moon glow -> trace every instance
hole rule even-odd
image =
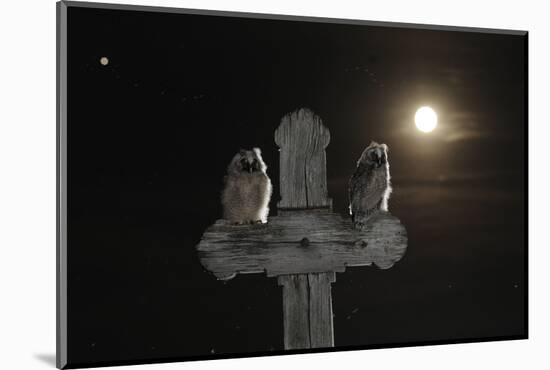
[[[416,112],[415,117],[415,122],[416,126],[419,130],[423,132],[428,133],[434,130],[437,126],[438,118],[436,112],[431,108],[427,106],[424,106],[419,108]]]

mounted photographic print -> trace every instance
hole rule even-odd
[[[57,364],[59,368],[167,362],[527,338],[527,32],[120,5],[60,1],[58,8],[58,257]]]

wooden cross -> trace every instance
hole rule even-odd
[[[347,267],[375,265],[383,269],[388,269],[405,254],[407,243],[406,230],[397,218],[384,211],[372,217],[362,230],[356,230],[350,220],[332,212],[332,200],[328,197],[326,173],[326,148],[330,140],[329,130],[323,125],[321,119],[308,109],[300,109],[285,116],[275,134],[275,141],[280,149],[280,199],[277,216],[269,218],[267,223],[252,225],[231,225],[220,219],[206,230],[197,248],[202,266],[221,280],[232,279],[237,274],[266,273],[268,277],[277,277],[279,285],[283,287],[284,345],[286,349],[324,348],[334,346],[331,284],[335,282],[335,272],[344,272]]]

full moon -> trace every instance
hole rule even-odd
[[[415,117],[415,122],[416,126],[419,130],[423,132],[428,133],[434,130],[437,126],[437,122],[438,120],[436,112],[431,108],[427,106],[424,106],[419,108],[416,112]]]

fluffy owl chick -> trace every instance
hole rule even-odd
[[[392,190],[391,188],[388,155],[387,156],[388,148],[386,144],[379,144],[375,142],[371,142],[369,146],[365,149],[357,163],[356,169],[349,182],[350,213],[355,227],[360,228],[364,225],[371,216],[379,212],[388,210],[388,200]]]
[[[268,208],[272,192],[272,187],[270,179],[266,173],[267,166],[262,159],[260,149],[254,148],[251,150],[242,150],[233,157],[228,167],[228,172],[225,178],[225,185],[222,194],[223,218],[231,223],[240,224],[261,222],[263,223],[267,222]]]

